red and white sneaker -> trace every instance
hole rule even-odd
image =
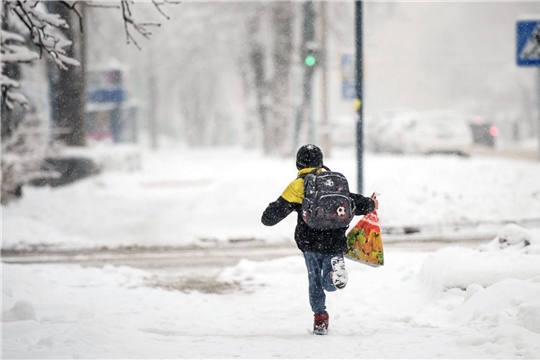
[[[329,320],[329,316],[327,312],[325,311],[324,313],[318,314],[314,314],[314,326],[313,333],[317,335],[327,335],[328,331]]]
[[[332,282],[336,288],[341,289],[345,287],[347,283],[348,279],[348,275],[345,267],[344,258],[337,256],[331,259],[332,270],[330,275]]]

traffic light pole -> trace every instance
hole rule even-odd
[[[355,4],[356,39],[356,88],[357,98],[355,102],[355,106],[357,111],[356,138],[357,168],[357,192],[361,194],[363,191],[363,60],[362,37],[363,36],[362,29],[362,1],[356,1]]]
[[[537,101],[538,111],[537,115],[538,127],[538,134],[537,132],[538,140],[538,161],[540,161],[540,67],[537,67],[536,72],[537,70]]]
[[[328,122],[328,77],[327,54],[327,1],[321,1],[320,4],[320,52],[319,52],[321,72],[321,124],[323,129],[321,143],[323,152],[326,157],[331,157],[330,147],[331,149],[331,143],[330,130]]]
[[[313,143],[315,139],[315,126],[313,116],[312,91],[314,68],[316,62],[316,58],[314,53],[315,39],[315,30],[314,26],[315,16],[315,11],[313,1],[308,1],[303,4],[304,16],[304,53],[305,65],[304,92],[303,112],[304,116],[304,120],[307,120],[308,126],[308,139],[310,143]]]

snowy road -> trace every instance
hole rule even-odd
[[[292,244],[273,245],[241,244],[232,244],[223,246],[203,248],[199,247],[173,248],[157,247],[153,248],[87,249],[69,251],[65,250],[51,251],[10,251],[2,253],[2,262],[12,264],[78,264],[84,266],[96,266],[100,267],[105,265],[126,266],[148,270],[156,269],[165,270],[176,270],[184,268],[202,267],[209,268],[221,268],[234,265],[243,259],[254,261],[269,260],[287,256],[300,255],[299,250]],[[397,250],[431,252],[450,245],[473,248],[487,241],[475,239],[470,240],[448,241],[402,241],[385,244],[386,252]]]
[[[238,290],[238,286],[222,283],[218,279],[225,268],[235,266],[243,260],[258,262],[300,255],[300,251],[292,244],[272,245],[242,243],[208,248],[143,248],[103,249],[97,248],[68,251],[64,250],[52,251],[4,251],[2,255],[2,262],[6,264],[29,265],[59,265],[103,268],[109,266],[126,266],[147,271],[151,276],[146,285],[151,287],[169,290],[190,291],[219,294],[232,290]],[[404,241],[386,244],[386,253],[390,254],[395,251],[432,252],[449,245],[449,242],[433,241]],[[473,248],[479,245],[479,241],[474,239],[467,241],[455,241],[451,243],[458,246]]]
[[[241,243],[207,248],[166,248],[162,247],[150,248],[105,249],[95,248],[70,251],[63,250],[53,251],[4,251],[2,255],[2,262],[6,264],[35,265],[76,265],[84,267],[90,267],[103,268],[107,266],[125,266],[145,270],[153,275],[147,286],[172,290],[189,291],[194,290],[206,293],[223,293],[236,287],[225,285],[217,280],[225,268],[237,265],[243,260],[258,262],[277,259],[292,256],[300,256],[301,252],[292,244],[272,245]],[[433,252],[449,245],[449,242],[433,241],[402,241],[385,245],[386,254],[390,254],[395,251]],[[481,243],[475,239],[470,240],[454,241],[450,243],[460,247],[475,248]]]

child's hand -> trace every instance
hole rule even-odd
[[[377,210],[378,208],[379,203],[377,199],[377,194],[375,193],[373,193],[370,198],[374,201],[375,205],[375,209],[373,210]]]

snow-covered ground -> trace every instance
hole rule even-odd
[[[345,289],[328,295],[330,335],[323,337],[310,334],[312,316],[308,303],[306,271],[301,254],[267,261],[243,261],[219,271],[210,293],[173,286],[200,269],[180,269],[164,272],[119,266],[89,267],[62,264],[2,265],[2,358],[440,358],[540,358],[540,230],[502,224],[479,248],[449,246],[435,252],[401,250],[387,246],[384,267],[372,268],[348,261],[349,283]],[[201,245],[253,238],[272,243],[292,243],[294,216],[270,229],[260,225],[260,213],[296,175],[293,159],[266,159],[258,153],[239,150],[169,150],[143,154],[143,170],[132,172],[108,172],[63,188],[26,188],[24,198],[2,209],[3,249],[24,249],[42,245],[59,248],[173,245]],[[365,193],[379,192],[381,226],[489,222],[540,218],[540,164],[536,162],[488,158],[426,157],[399,157],[367,154],[365,161]],[[336,150],[326,165],[345,174],[355,185],[355,160],[352,152]],[[468,237],[482,236],[480,229],[471,228]],[[453,231],[445,228],[443,235],[451,237]]]
[[[239,149],[193,150],[173,148],[154,153],[142,153],[142,171],[112,171],[60,188],[24,188],[24,198],[3,209],[3,248],[22,248],[42,245],[66,248],[170,245],[179,246],[236,240],[258,239],[268,243],[285,242],[292,243],[292,232],[296,219],[292,215],[277,227],[268,228],[261,225],[260,216],[269,202],[274,201],[297,175],[293,159],[264,158],[258,151],[247,152]],[[462,158],[450,156],[399,156],[367,154],[364,163],[364,195],[379,192],[380,209],[378,213],[383,227],[423,226],[442,237],[493,238],[504,222],[532,219],[540,226],[540,163],[497,158]],[[354,151],[336,149],[326,163],[331,169],[346,174],[354,191],[356,185],[356,160]],[[480,222],[484,224],[459,228]],[[390,233],[385,240],[394,240]]]

